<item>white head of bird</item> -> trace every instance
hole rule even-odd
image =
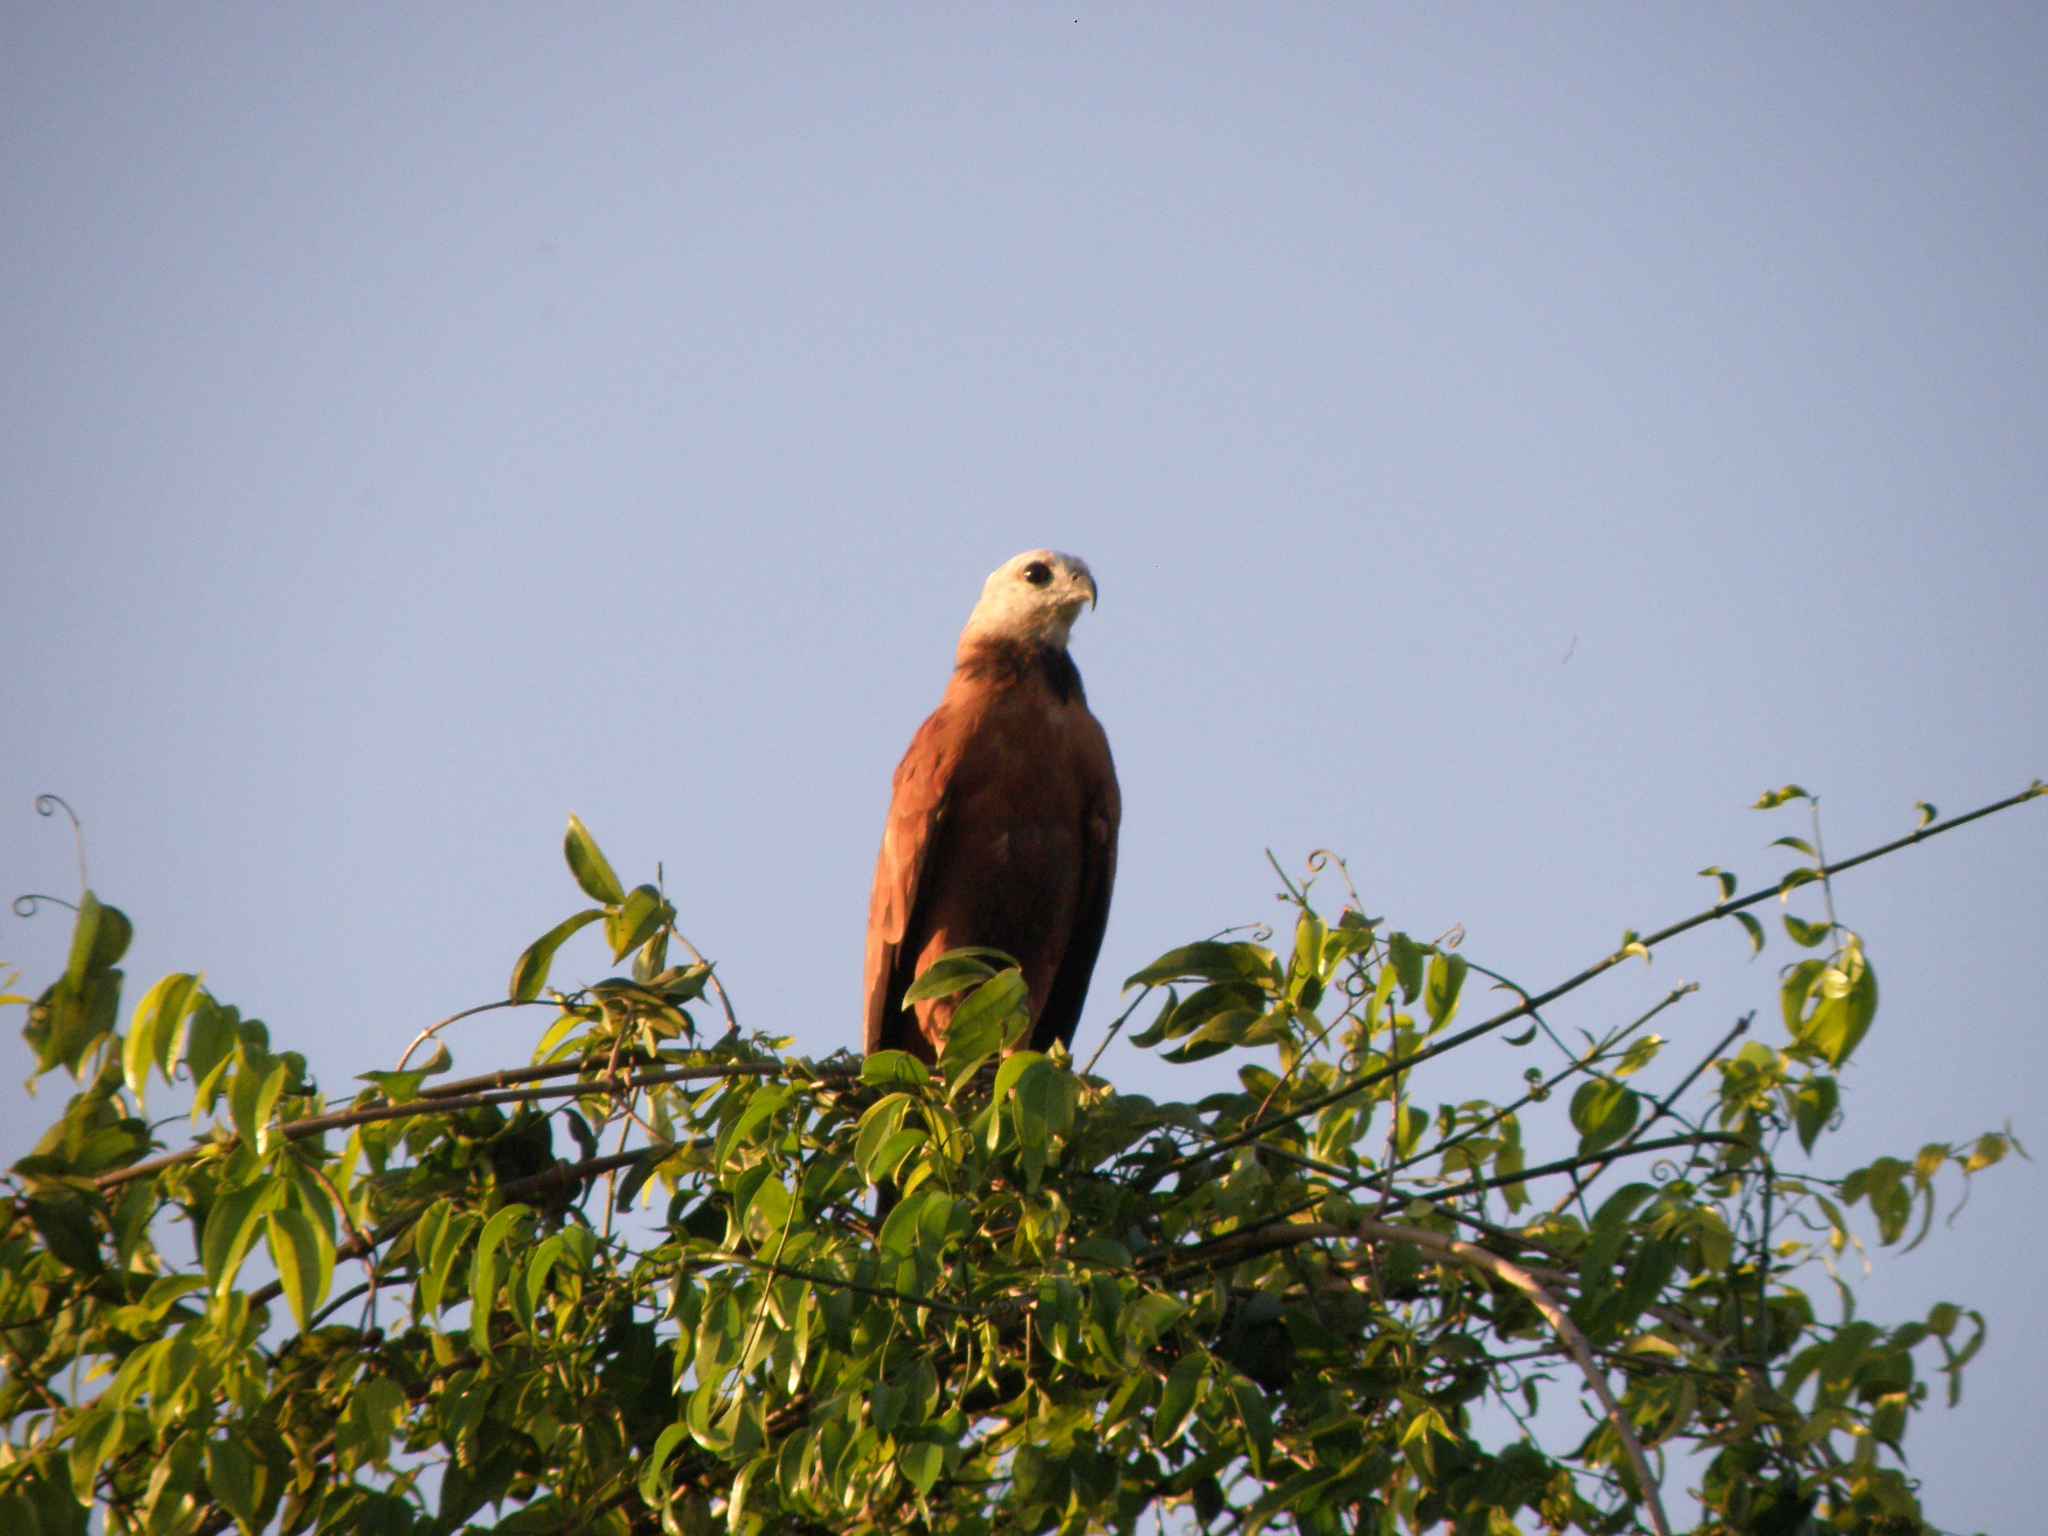
[[[1050,549],[1036,549],[1017,554],[990,574],[963,633],[962,644],[981,639],[1022,641],[1065,648],[1072,626],[1084,605],[1092,607],[1097,600],[1097,586],[1086,562],[1074,555]]]

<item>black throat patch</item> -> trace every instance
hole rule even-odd
[[[965,674],[997,684],[1014,685],[1037,680],[1047,687],[1061,704],[1086,702],[1080,672],[1068,652],[1062,647],[1018,641],[994,641],[978,644],[958,659],[957,669]]]

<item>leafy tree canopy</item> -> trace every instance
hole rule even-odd
[[[1226,1057],[1236,1086],[1186,1104],[1127,1094],[1057,1052],[1005,1050],[1025,1028],[1023,985],[1001,955],[956,953],[919,982],[926,992],[971,991],[936,1069],[897,1052],[810,1060],[739,1026],[657,885],[626,886],[573,818],[567,862],[588,902],[521,953],[499,1009],[539,1010],[530,1062],[455,1079],[443,1020],[346,1101],[323,1094],[299,1051],[184,972],[159,979],[120,1024],[128,918],[85,891],[64,973],[20,1006],[35,1075],[68,1072],[78,1091],[0,1186],[0,1529],[28,1533],[133,1532],[815,1532],[1362,1531],[1806,1532],[1930,1530],[1900,1459],[1910,1423],[1935,1395],[1954,1398],[1986,1325],[1961,1303],[1893,1323],[1860,1318],[1836,1259],[1866,1232],[1888,1246],[1926,1237],[1940,1188],[2018,1150],[2000,1131],[1831,1170],[1843,1066],[1877,1019],[1877,974],[1861,937],[1835,919],[1831,875],[2044,793],[2040,785],[1832,866],[1795,835],[1785,878],[1748,896],[1714,868],[1714,905],[1533,993],[1348,901],[1332,914],[1291,881],[1292,935],[1192,942],[1139,971],[1115,1026],[1171,1064]],[[1546,1005],[1695,928],[1727,919],[1761,950],[1773,906],[1793,949],[1773,1006],[1745,1015],[1659,1094],[1637,1085],[1672,1044],[1652,1028],[1666,1005],[1574,1043],[1550,1029]],[[1425,1103],[1431,1062],[1497,1032],[1520,1050],[1500,1095]],[[560,945],[595,924],[624,974],[571,991],[547,985]],[[1475,974],[1510,1001],[1474,1021]],[[1479,1082],[1501,1057],[1466,1052],[1456,1081]],[[1764,810],[1811,798],[1789,785]]]

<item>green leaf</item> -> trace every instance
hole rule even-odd
[[[73,934],[63,984],[74,992],[82,987],[89,970],[94,951],[102,910],[101,904],[89,888],[83,893],[74,922]]]
[[[1304,908],[1297,922],[1294,953],[1288,965],[1287,990],[1289,1000],[1305,1009],[1314,1009],[1320,1001],[1325,977],[1325,947],[1329,934],[1326,926],[1315,912]]]
[[[1572,1123],[1581,1133],[1580,1155],[1596,1152],[1618,1143],[1634,1126],[1640,1111],[1640,1098],[1634,1091],[1614,1082],[1592,1080],[1581,1085],[1572,1098],[1570,1112]]]
[[[660,1432],[648,1457],[641,1469],[638,1481],[638,1490],[644,1502],[655,1509],[660,1507],[662,1493],[667,1487],[663,1474],[668,1462],[681,1442],[690,1435],[689,1427],[684,1422],[671,1422]]]
[[[346,1466],[373,1465],[382,1468],[388,1464],[392,1440],[401,1426],[408,1404],[402,1387],[385,1377],[372,1376],[357,1381],[348,1394],[347,1406],[336,1429],[336,1443]]]
[[[537,998],[546,982],[554,956],[564,942],[582,928],[606,915],[602,909],[585,909],[560,922],[526,948],[516,962],[509,988],[509,996],[513,1001],[530,1002]]]
[[[503,1269],[503,1262],[499,1250],[515,1226],[531,1216],[530,1207],[513,1202],[498,1210],[485,1224],[472,1260],[470,1281],[471,1319],[470,1338],[479,1353],[489,1356],[493,1353],[490,1331],[490,1323]]]
[[[928,1495],[944,1468],[944,1447],[932,1442],[912,1442],[900,1446],[897,1455],[897,1465],[903,1476],[920,1495]]]
[[[257,1129],[255,1144],[258,1153],[268,1151],[271,1139],[271,1127],[277,1104],[292,1076],[289,1064],[280,1060],[264,1075],[256,1097],[255,1114]]]
[[[955,995],[989,979],[1005,968],[1017,968],[1018,961],[1000,950],[978,947],[965,947],[946,952],[938,957],[923,971],[906,991],[902,1004],[906,1010],[918,1001]]]
[[[863,1165],[868,1182],[877,1183],[895,1177],[903,1162],[928,1139],[926,1131],[915,1127],[904,1127],[878,1139]]]
[[[569,818],[564,847],[565,856],[573,875],[584,892],[594,900],[609,906],[617,906],[625,900],[624,888],[588,830],[578,817],[572,814]]]
[[[1723,903],[1733,898],[1738,885],[1738,878],[1734,873],[1717,866],[1709,866],[1698,871],[1699,876],[1716,880],[1721,893],[1720,898]]]
[[[1001,1103],[1011,1095],[1024,1073],[1035,1068],[1049,1070],[1049,1059],[1044,1053],[1030,1050],[1021,1050],[1013,1053],[1005,1059],[996,1076],[992,1097],[994,1102]]]
[[[758,1456],[746,1464],[733,1481],[727,1496],[727,1525],[730,1536],[746,1536],[760,1527],[759,1517],[749,1518],[747,1506],[749,1494],[756,1478],[762,1470],[773,1465],[773,1458],[769,1456]],[[736,1408],[740,1405],[736,1398]]]
[[[1753,806],[1753,809],[1766,810],[1775,808],[1796,799],[1812,799],[1808,792],[1796,784],[1788,784],[1779,789],[1765,792]]]
[[[1609,1284],[1616,1259],[1629,1234],[1629,1224],[1638,1209],[1657,1194],[1656,1186],[1636,1181],[1618,1188],[1601,1204],[1590,1223],[1591,1240],[1581,1258],[1580,1274],[1585,1287],[1590,1291]]]
[[[1440,1028],[1449,1024],[1456,1013],[1459,997],[1469,965],[1462,955],[1439,951],[1430,960],[1425,1001],[1427,1014],[1434,1025]]]
[[[615,965],[630,951],[644,943],[660,930],[670,914],[658,888],[643,883],[626,894],[616,911],[606,914],[606,933]]]
[[[1806,948],[1814,948],[1829,941],[1834,931],[1834,925],[1827,921],[1809,922],[1787,912],[1781,915],[1787,932],[1794,942]]]
[[[1011,968],[982,983],[955,1011],[940,1057],[943,1072],[952,1086],[963,1082],[979,1064],[1004,1046],[1013,1025],[1028,1017],[1029,993],[1019,971]]]
[[[868,1108],[861,1117],[855,1145],[855,1161],[864,1178],[871,1184],[886,1176],[890,1169],[877,1170],[874,1161],[880,1149],[902,1126],[911,1101],[908,1095],[898,1092],[887,1095]]]
[[[1803,1042],[1817,1048],[1832,1066],[1841,1067],[1868,1032],[1877,1009],[1878,993],[1875,973],[1862,955],[1860,943],[1852,939],[1840,964],[1824,969],[1817,980],[1821,998],[1799,1032]]]
[[[284,1201],[287,1189],[281,1180],[266,1178],[227,1192],[207,1209],[201,1239],[202,1263],[215,1299],[225,1299],[233,1287],[235,1278],[265,1216]]]
[[[1822,877],[1819,872],[1810,867],[1801,866],[1786,873],[1778,883],[1778,890],[1782,904],[1788,902],[1792,892],[1806,884],[1820,881]]]
[[[1281,983],[1281,969],[1276,955],[1266,947],[1246,942],[1203,941],[1171,950],[1126,980],[1125,988],[1182,980],[1250,982],[1269,992],[1277,991]]]
[[[1142,1293],[1123,1308],[1118,1325],[1126,1349],[1134,1356],[1140,1356],[1152,1349],[1169,1328],[1189,1311],[1188,1304],[1176,1297],[1157,1291]]]
[[[1166,1039],[1173,1018],[1179,1006],[1177,989],[1169,988],[1166,1001],[1152,1024],[1127,1038],[1134,1048],[1149,1049]]]
[[[199,977],[185,973],[174,973],[159,980],[147,993],[135,1011],[123,1052],[124,1081],[140,1106],[144,1102],[150,1066],[157,1065],[167,1083],[171,1081],[170,1064],[175,1060],[179,1033],[198,995]]]
[[[787,1187],[764,1166],[745,1197],[744,1209],[740,1214],[740,1225],[748,1242],[758,1248],[773,1242],[789,1225],[793,1203]]]
[[[230,1513],[251,1530],[260,1526],[264,1473],[262,1464],[235,1438],[208,1440],[206,1450],[206,1475],[208,1491]]]
[[[1428,952],[1426,947],[1418,944],[1404,932],[1394,931],[1388,938],[1390,961],[1398,981],[1404,1003],[1411,1005],[1422,990],[1425,958]]]
[[[1914,808],[1917,815],[1916,830],[1923,829],[1934,822],[1938,817],[1937,807],[1928,801],[1917,801]]]
[[[186,1060],[194,1085],[195,1112],[210,1113],[232,1062],[236,1043],[235,1010],[218,1006],[202,995],[193,1013],[187,1033]]]
[[[1241,981],[1206,984],[1182,999],[1174,988],[1168,990],[1168,1001],[1153,1025],[1132,1040],[1133,1045],[1146,1049],[1162,1040],[1193,1036],[1201,1040],[1235,1043],[1249,1023],[1264,1014],[1269,995],[1257,986]],[[1215,1029],[1207,1027],[1218,1017],[1227,1015],[1236,1023]]]
[[[1807,1001],[1822,972],[1826,969],[1826,963],[1819,959],[1809,959],[1795,964],[1786,971],[1781,986],[1781,1011],[1788,1033],[1797,1039],[1802,1033]]]
[[[719,1156],[721,1163],[730,1160],[736,1150],[749,1144],[755,1133],[764,1126],[790,1102],[796,1092],[789,1083],[763,1083],[740,1090],[745,1096],[740,1113],[719,1141]]]
[[[540,1245],[526,1264],[523,1278],[513,1293],[523,1327],[531,1328],[555,1266],[569,1255],[570,1231],[582,1233],[580,1228],[555,1233]]]
[[[452,1056],[445,1044],[437,1040],[431,1053],[415,1066],[402,1072],[373,1070],[357,1074],[357,1080],[367,1082],[378,1088],[384,1098],[391,1103],[403,1103],[414,1099],[427,1078],[447,1070],[452,1063]]]
[[[925,1203],[939,1192],[928,1184],[902,1199],[887,1216],[878,1239],[878,1245],[883,1251],[898,1254],[909,1254],[915,1246]]]
[[[97,1502],[95,1489],[99,1468],[118,1452],[127,1420],[125,1415],[108,1404],[86,1410],[76,1418],[70,1428],[71,1442],[67,1458],[72,1487],[81,1505],[89,1507]]]
[[[1792,1114],[1802,1148],[1809,1154],[1839,1107],[1839,1088],[1836,1078],[1823,1074],[1815,1074],[1789,1092]]]
[[[232,1076],[230,1083],[230,1107],[237,1134],[260,1153],[268,1150],[271,1117],[290,1075],[288,1064],[259,1051],[245,1052],[242,1066]]]
[[[1224,1376],[1223,1383],[1236,1418],[1242,1444],[1255,1474],[1264,1477],[1274,1450],[1274,1430],[1265,1395],[1258,1386],[1233,1369]]]
[[[1745,911],[1733,914],[1745,930],[1752,944],[1752,955],[1761,952],[1765,945],[1765,933],[1761,922],[1751,913]]]
[[[886,1089],[921,1087],[930,1081],[930,1070],[923,1061],[906,1051],[898,1050],[885,1050],[869,1054],[862,1061],[860,1077],[864,1085]]]
[[[312,1317],[326,1298],[331,1285],[333,1265],[332,1243],[322,1243],[323,1235],[302,1212],[287,1206],[268,1214],[268,1246],[293,1313],[301,1331],[310,1327]]]
[[[935,1258],[945,1250],[955,1235],[955,1219],[962,1202],[934,1187],[919,1192],[925,1195],[918,1221],[918,1251]]]
[[[1209,1358],[1205,1351],[1191,1349],[1184,1353],[1167,1377],[1153,1421],[1153,1445],[1163,1449],[1181,1435],[1196,1405],[1199,1390],[1206,1376]]]
[[[61,1196],[32,1198],[27,1202],[30,1220],[46,1249],[68,1268],[88,1274],[98,1274],[105,1268],[100,1231],[86,1199],[73,1193]]]
[[[444,1199],[434,1203],[423,1216],[416,1231],[415,1243],[421,1257],[422,1268],[419,1297],[422,1315],[431,1319],[441,1310],[454,1267],[469,1236],[480,1223],[475,1216],[466,1212],[457,1213],[450,1202]]]

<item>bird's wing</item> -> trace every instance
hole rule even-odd
[[[866,946],[864,1051],[902,1048],[913,1027],[903,1011],[900,989],[893,984],[901,951],[914,917],[924,872],[937,827],[944,816],[949,788],[963,745],[962,721],[943,704],[919,728],[897,769],[872,888]]]
[[[1046,1050],[1054,1040],[1071,1044],[1103,939],[1115,876],[1121,810],[1120,793],[1105,733],[1091,714],[1081,712],[1080,737],[1075,755],[1076,770],[1084,782],[1080,880],[1073,905],[1070,929],[1054,982],[1032,1034],[1033,1048]]]

